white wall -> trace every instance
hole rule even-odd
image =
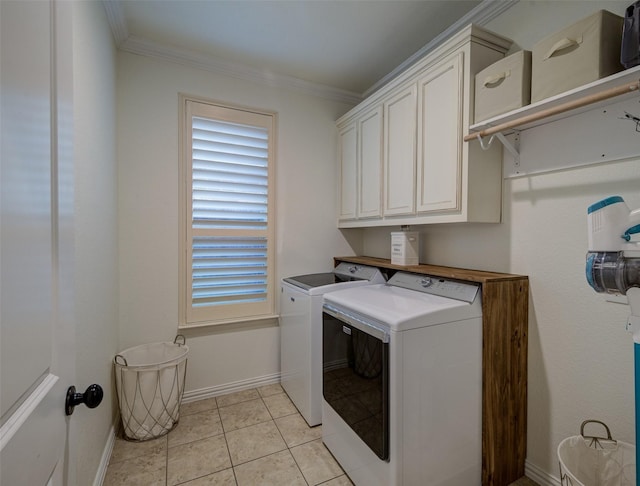
[[[421,227],[421,262],[507,272],[528,275],[530,279],[527,472],[542,482],[558,476],[557,446],[564,437],[578,434],[581,421],[592,418],[602,420],[610,426],[613,435],[623,441],[634,443],[633,345],[631,335],[624,330],[629,306],[607,303],[587,285],[584,274],[587,245],[586,210],[589,205],[605,197],[618,194],[624,197],[631,209],[640,207],[640,157],[631,160],[506,180],[504,186],[504,220],[502,224],[476,225],[438,225]],[[605,8],[621,15],[629,2],[562,1],[534,2],[522,0],[485,27],[515,40],[514,50],[531,49],[538,40],[601,8]],[[364,230],[363,254],[390,258],[390,232],[398,228]],[[595,133],[584,133],[584,143],[594,143]],[[566,122],[557,122],[558,131],[564,127]],[[605,126],[599,136],[607,136]]]
[[[118,189],[119,301],[120,347],[173,338],[177,330],[178,312],[178,179],[178,92],[272,110],[279,112],[277,183],[277,277],[328,269],[332,256],[355,253],[389,258],[390,228],[339,232],[335,227],[335,119],[347,110],[348,106],[162,61],[119,52],[117,93],[118,113]],[[640,159],[633,160],[515,179],[505,181],[504,223],[483,225],[437,225],[420,228],[422,262],[526,274],[530,277],[528,469],[543,478],[557,475],[556,447],[562,438],[576,434],[583,418],[600,418],[609,424],[615,437],[633,443],[633,385],[631,337],[624,330],[628,307],[605,303],[585,284],[584,259],[586,248],[586,207],[600,198],[620,193],[631,207],[640,207]],[[199,329],[186,333],[190,349],[187,391],[220,387],[279,373],[279,332],[273,323],[258,325]],[[534,2],[522,0],[486,27],[515,40],[517,48],[531,48],[537,40],[602,7],[621,14],[628,1]]]
[[[120,299],[120,345],[124,347],[155,341],[172,340],[177,332],[178,306],[178,93],[184,93],[241,105],[276,111],[278,115],[278,129],[276,172],[277,212],[277,277],[329,270],[332,266],[332,256],[360,252],[358,232],[351,234],[353,249],[336,226],[336,135],[334,121],[351,106],[155,59],[124,53],[118,53],[118,140]],[[247,380],[274,378],[279,372],[279,338],[277,322],[206,328],[184,332],[190,349],[186,388],[187,392],[238,385]]]
[[[77,457],[77,485],[88,485],[93,483],[117,408],[112,388],[113,384],[111,360],[116,353],[118,344],[117,239],[117,185],[115,155],[115,48],[102,2],[73,2],[74,129],[75,255],[76,388],[82,393],[92,383],[101,384],[105,394],[99,409],[91,410],[83,406],[77,408],[71,420],[75,421]]]
[[[635,444],[634,433],[633,352],[631,335],[624,330],[629,306],[607,303],[587,285],[584,271],[587,246],[586,207],[608,195],[621,194],[632,208],[640,207],[640,159],[575,170],[512,180],[507,185],[507,192],[510,196],[511,256],[511,272],[529,275],[531,288],[531,306],[529,318],[529,376],[528,461],[548,472],[557,475],[556,447],[564,437],[577,434],[582,420],[593,418],[601,420],[609,425],[615,438]]]

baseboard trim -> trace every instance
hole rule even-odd
[[[107,469],[114,446],[115,442],[115,435],[116,427],[120,420],[118,415],[117,421],[111,426],[108,434],[107,441],[105,445],[97,471],[94,479],[93,486],[102,486],[106,475]]]
[[[543,470],[539,467],[533,464],[528,461],[525,461],[525,475],[537,483],[541,486],[561,486],[560,479],[554,476]]]
[[[182,402],[186,403],[236,392],[267,385],[280,383],[280,373],[271,374],[253,378],[210,387],[193,390],[185,391],[183,397]]]

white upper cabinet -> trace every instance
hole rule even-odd
[[[462,102],[464,98],[463,87],[463,52],[459,52],[443,63],[430,70],[418,80],[419,100],[418,136],[419,142],[417,173],[417,212],[459,210],[461,202],[462,140],[463,113]]]
[[[384,205],[383,212],[385,216],[398,215],[410,215],[415,213],[415,184],[416,140],[416,108],[417,96],[415,83],[401,90],[384,103]]]
[[[339,169],[339,220],[356,218],[356,205],[357,143],[357,136],[356,123],[352,122],[340,130],[338,139]]]
[[[382,139],[383,121],[382,107],[375,107],[360,118],[342,127],[339,132],[339,148],[338,152],[339,166],[339,220],[352,220],[358,218],[377,218],[381,217],[382,198],[381,194],[382,186],[382,151],[383,143]]]
[[[381,217],[382,161],[382,138],[383,116],[381,107],[376,107],[360,119],[358,123],[359,140],[358,145],[358,154],[357,215],[361,218]]]
[[[340,228],[461,222],[497,222],[501,221],[502,152],[497,143],[485,152],[476,144],[462,143],[473,116],[475,74],[503,57],[511,45],[511,41],[474,25],[470,25],[436,48],[410,68],[339,119],[337,125],[340,136],[339,165],[339,190],[340,198],[338,224]]]

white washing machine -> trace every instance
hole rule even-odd
[[[384,283],[385,279],[380,270],[375,267],[342,262],[332,272],[303,275],[283,279],[281,285],[280,316],[281,358],[281,383],[284,389],[308,424],[312,426],[320,424],[322,419],[321,403],[322,399],[322,298],[325,293],[341,289]]]
[[[480,289],[478,285],[398,271],[385,284],[342,290],[324,295],[323,311],[323,441],[355,484],[361,486],[472,486],[481,484],[482,460],[481,456],[482,318]]]

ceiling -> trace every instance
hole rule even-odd
[[[217,65],[233,66],[271,77],[282,77],[362,96],[382,82],[406,61],[439,39],[469,23],[489,3],[500,3],[493,0],[198,0],[104,0],[112,30],[120,47],[130,51],[133,45],[153,46],[154,53],[168,48],[173,54],[206,59]]]

